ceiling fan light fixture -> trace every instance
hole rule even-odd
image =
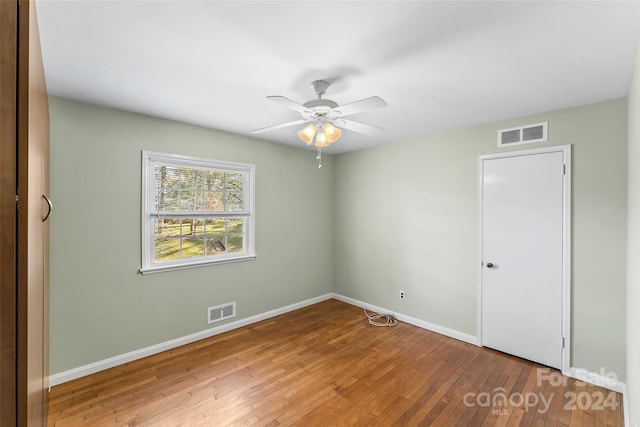
[[[313,124],[311,124],[306,127],[300,131],[299,130],[298,135],[302,141],[306,143],[307,145],[311,145],[313,142],[314,137],[316,134],[317,129],[316,128]]]
[[[320,148],[327,147],[331,144],[331,142],[327,136],[327,134],[321,130],[317,133],[315,143],[316,147]]]
[[[341,129],[337,128],[331,124],[326,124],[323,129],[329,143],[332,143],[339,139],[341,135]]]

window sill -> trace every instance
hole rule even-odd
[[[180,270],[213,265],[249,261],[255,259],[258,255],[252,254],[214,260],[195,261],[193,262],[168,265],[157,265],[139,269],[139,273],[144,275],[169,271]]]

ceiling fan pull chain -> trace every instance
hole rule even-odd
[[[318,168],[322,168],[322,160],[321,147],[318,147],[318,153],[316,158],[318,161]]]

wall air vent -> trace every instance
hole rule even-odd
[[[236,313],[236,301],[212,307],[208,307],[207,312],[207,323],[209,324],[223,320],[228,318],[235,317]]]
[[[508,146],[548,141],[548,122],[543,122],[534,124],[513,128],[499,130],[497,143],[498,147],[503,147]]]

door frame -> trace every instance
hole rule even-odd
[[[525,156],[559,152],[563,154],[564,169],[563,182],[563,222],[562,251],[563,286],[562,297],[562,331],[564,342],[561,360],[561,369],[563,373],[568,373],[570,369],[571,337],[571,223],[571,144],[513,151],[479,156],[478,165],[478,234],[477,267],[477,328],[478,346],[483,346],[482,341],[482,281],[483,255],[482,251],[483,233],[483,208],[483,183],[484,161],[494,159]]]

